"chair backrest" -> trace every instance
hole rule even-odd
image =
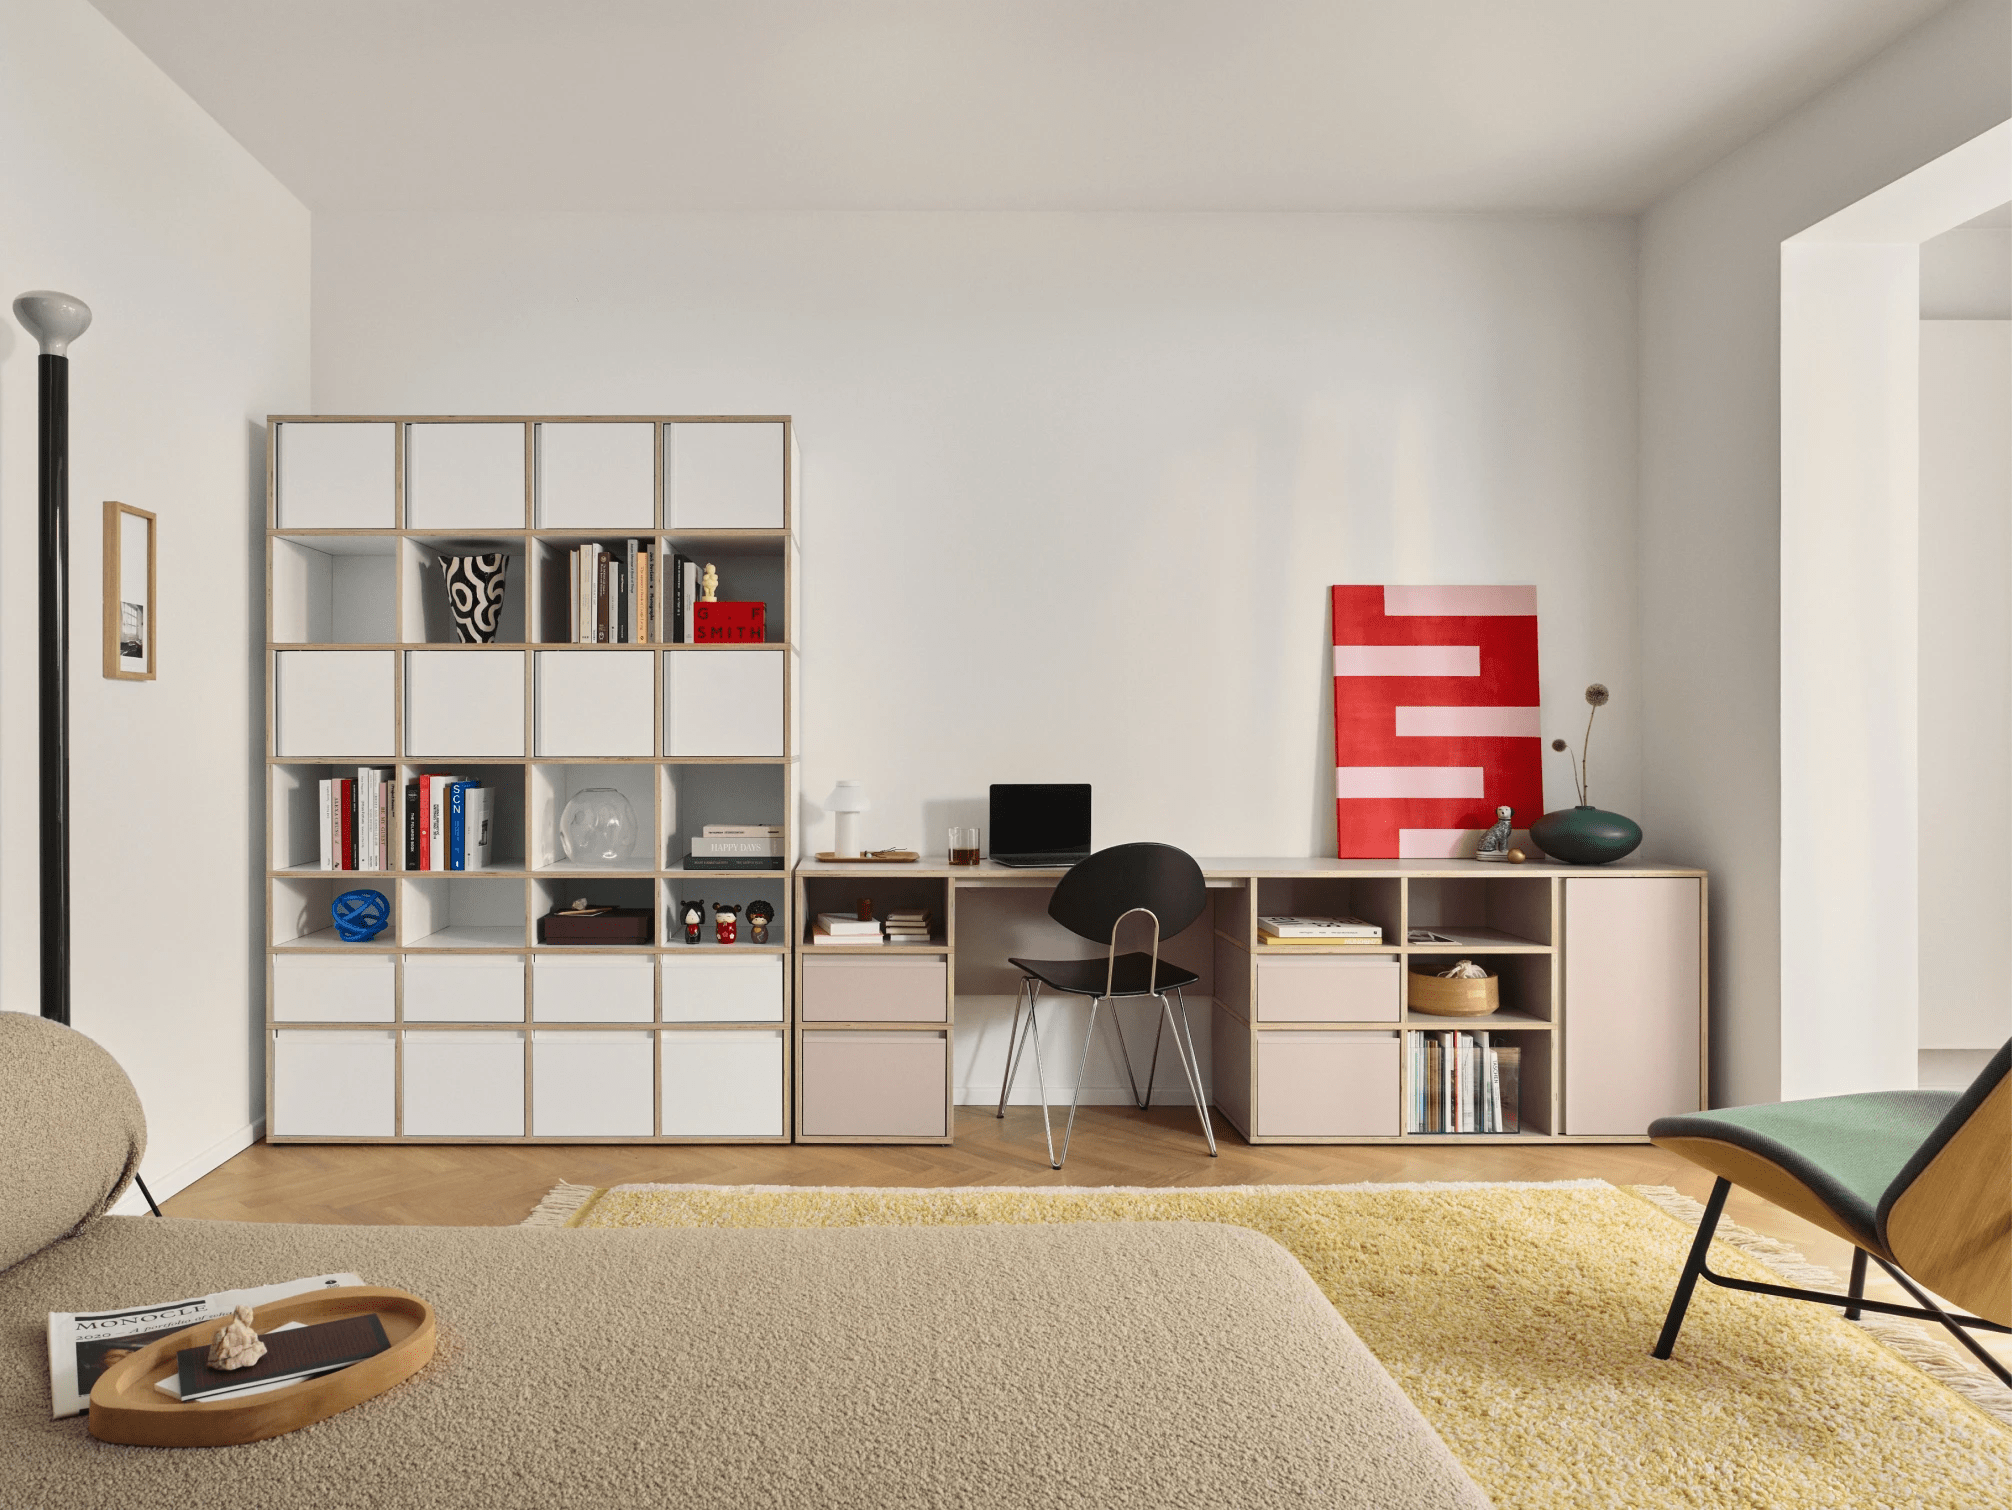
[[[1104,849],[1075,864],[1056,885],[1048,908],[1050,916],[1069,930],[1104,947],[1112,946],[1115,927],[1127,913],[1144,908],[1157,917],[1160,938],[1172,938],[1198,919],[1207,903],[1206,884],[1198,863],[1184,851],[1164,843],[1138,842]]]
[[[1987,1319],[2012,1326],[2012,1041],[2007,1041],[1906,1164],[1881,1199],[1877,1215],[1879,1235],[1903,1268],[1923,1285]]]

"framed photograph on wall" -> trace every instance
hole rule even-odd
[[[115,501],[104,502],[104,676],[114,679],[139,680],[156,678],[156,563],[155,514]]]

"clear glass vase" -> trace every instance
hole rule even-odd
[[[560,817],[560,840],[568,861],[615,862],[630,858],[639,832],[632,805],[621,792],[607,788],[582,789],[568,801]]]

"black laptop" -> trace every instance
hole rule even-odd
[[[993,784],[990,788],[990,858],[1001,864],[1018,867],[1068,867],[1091,854],[1091,785],[1084,784]]]

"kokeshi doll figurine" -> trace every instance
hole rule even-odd
[[[698,945],[701,941],[705,905],[702,899],[684,902],[681,918],[684,930],[685,940],[688,945]]]
[[[738,916],[741,910],[739,904],[721,903],[712,903],[715,916],[716,942],[722,945],[731,945],[737,942]]]
[[[757,899],[748,905],[747,914],[751,932],[751,944],[764,945],[769,942],[768,935],[769,926],[774,916],[774,908],[766,900]]]

